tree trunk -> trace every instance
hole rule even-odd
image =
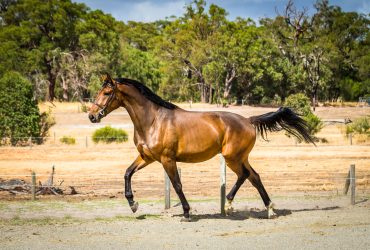
[[[210,93],[211,89],[210,91],[210,85],[205,82],[204,79],[200,79],[201,81],[200,85],[201,101],[202,103],[206,103],[210,102],[210,95],[211,97]]]
[[[56,80],[53,74],[49,74],[49,71],[48,73],[49,89],[49,101],[53,101],[55,97],[55,86]]]
[[[206,102],[206,98],[205,83],[203,82],[201,82],[200,86],[201,98],[201,102],[204,103]]]
[[[55,97],[55,92],[56,76],[53,72],[52,67],[52,61],[51,61],[46,58],[44,59],[47,70],[47,75],[48,75],[47,79],[49,83],[49,101],[53,101]]]
[[[209,98],[208,103],[211,104],[212,104],[213,98],[213,89],[211,85],[209,85]]]
[[[317,93],[318,87],[318,83],[314,83],[314,88],[312,92],[312,103],[313,111],[315,111],[317,99]]]
[[[234,66],[229,70],[228,69],[227,74],[225,80],[225,86],[223,96],[226,99],[228,99],[230,95],[230,92],[232,87],[232,83],[234,79],[236,76],[236,71]]]
[[[63,74],[61,77],[63,89],[63,99],[64,101],[68,101],[68,88],[66,80],[65,81]]]

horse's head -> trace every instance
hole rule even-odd
[[[92,123],[98,123],[101,119],[114,110],[120,107],[120,102],[117,96],[120,93],[117,89],[117,82],[111,78],[109,74],[106,74],[102,76],[103,85],[102,83],[102,89],[98,93],[94,101],[94,102],[90,108],[88,117]]]

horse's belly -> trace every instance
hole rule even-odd
[[[200,136],[191,140],[187,139],[179,143],[177,151],[177,155],[176,157],[177,161],[184,162],[199,162],[208,160],[221,151],[221,145],[222,143],[217,136],[210,136],[202,138],[204,136],[198,135]]]

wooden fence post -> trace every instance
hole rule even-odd
[[[220,201],[221,211],[221,215],[224,216],[226,215],[225,210],[226,192],[226,166],[224,157],[220,154]]]
[[[352,133],[349,134],[349,140],[351,146],[352,144]]]
[[[350,177],[351,193],[351,204],[354,205],[355,205],[355,190],[356,186],[355,181],[356,181],[355,172],[355,164],[352,164],[350,167]]]
[[[88,137],[86,136],[85,141],[85,145],[87,149],[88,147]]]
[[[350,184],[350,172],[349,170],[347,175],[345,184],[343,193],[346,195],[348,192]]]
[[[164,171],[165,183],[165,209],[169,209],[170,207],[170,180],[166,172],[167,171]]]
[[[345,196],[348,192],[349,188],[350,185],[351,187],[351,204],[354,205],[355,205],[355,191],[356,187],[355,180],[356,182],[355,169],[355,164],[351,164],[350,167],[350,169],[347,176],[344,188],[344,192]]]
[[[34,171],[33,170],[31,174],[32,182],[31,190],[32,196],[32,200],[35,201],[36,199],[36,175]]]

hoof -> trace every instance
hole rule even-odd
[[[190,217],[186,218],[187,217],[182,217],[184,218],[181,218],[180,222],[191,222],[191,221]]]
[[[234,208],[232,206],[232,202],[230,201],[228,201],[226,205],[225,203],[225,214],[227,215],[231,215],[234,210]]]
[[[226,207],[225,210],[225,214],[227,215],[231,215],[234,210],[234,209],[231,205],[230,207]]]
[[[267,219],[272,219],[277,218],[277,214],[273,211],[273,206],[275,205],[271,203],[267,208]]]
[[[130,207],[133,213],[135,213],[137,210],[139,205],[138,202],[133,202],[135,203],[131,206]]]

